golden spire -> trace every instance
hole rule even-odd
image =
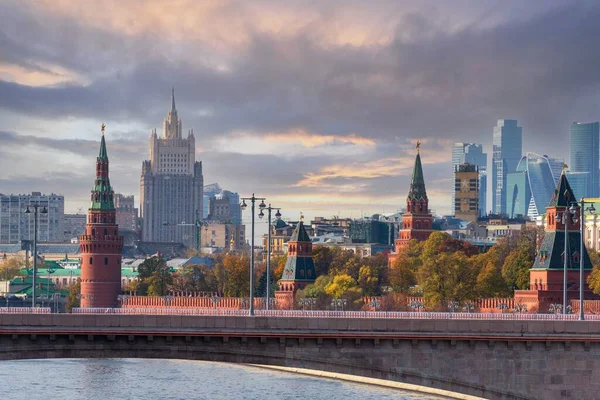
[[[568,168],[568,165],[565,163],[563,163],[562,168],[562,173],[565,173]]]
[[[420,140],[417,140],[416,144],[416,148],[418,153],[420,152],[420,148],[421,144]]]
[[[103,123],[102,122],[101,129],[102,135],[104,135],[105,128],[105,124]]]
[[[300,219],[300,221],[303,221],[304,220],[304,216],[301,212]]]

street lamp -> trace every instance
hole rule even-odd
[[[564,235],[564,259],[563,282],[563,304],[562,309],[566,314],[567,304],[567,270],[569,261],[568,242],[568,231],[569,219],[574,223],[578,222],[576,214],[577,210],[576,203],[572,203],[570,207],[566,208],[565,209],[562,214],[556,221],[563,223],[565,228]]]
[[[26,214],[31,214],[30,207],[31,205],[34,209],[34,229],[33,252],[33,261],[32,284],[32,307],[35,308],[36,300],[36,294],[35,296],[36,288],[37,259],[37,242],[38,220],[38,209],[41,205],[38,203],[34,203],[27,206],[24,212]],[[47,214],[48,212],[46,207],[44,206],[40,212],[42,214]]]
[[[75,297],[80,300],[83,299],[89,299],[87,300],[93,301],[95,297],[95,295],[93,294],[79,294]]]
[[[347,300],[344,298],[340,299],[332,299],[331,305],[334,307],[334,311],[337,311],[337,307],[341,307],[343,313],[344,309],[344,305],[345,307],[347,304]]]
[[[469,301],[463,305],[463,311],[468,312],[466,313],[471,313],[473,312],[475,308],[475,304],[473,302]]]
[[[448,304],[448,308],[451,313],[453,313],[457,311],[459,307],[459,302],[457,301],[449,301]]]
[[[305,306],[310,305],[311,312],[313,310],[313,306],[316,305],[316,301],[317,299],[313,297],[306,297],[308,298],[303,298],[299,301],[302,306],[303,306],[303,311],[305,308]]]
[[[412,308],[413,312],[417,311],[417,310],[419,311],[424,308],[424,304],[420,301],[413,301],[408,305]]]
[[[503,313],[509,309],[508,305],[505,303],[499,303],[496,308],[502,312],[500,313]]]
[[[126,303],[128,298],[129,298],[129,295],[118,295],[117,298],[120,303],[120,307],[123,308],[123,303]]]
[[[584,320],[584,255],[584,242],[585,220],[585,215],[584,210],[590,212],[590,214],[595,215],[596,210],[593,204],[586,209],[585,207],[586,199],[581,197],[580,216],[580,281],[580,305],[579,320]],[[595,229],[595,224],[594,224],[592,229]]]
[[[220,297],[216,295],[212,297],[211,300],[213,302],[214,308],[215,313],[216,311],[217,304],[220,300]]]
[[[527,313],[527,308],[526,304],[520,303],[518,305],[517,303],[513,309],[513,312],[516,313],[520,314]]]
[[[258,200],[262,201],[259,205],[260,213],[264,216],[263,210],[266,208],[266,204],[264,202],[265,198],[257,198],[253,193],[252,197],[246,198],[242,198],[242,202],[240,206],[243,211],[247,208],[246,200],[249,200],[251,203],[251,251],[250,274],[250,282],[249,315],[254,316],[254,295],[253,291],[254,287],[254,240],[255,218],[255,202]]]
[[[272,210],[276,210],[275,216],[278,221],[281,217],[280,208],[273,208],[269,202],[269,206],[265,208],[268,212],[268,234],[267,257],[267,263],[266,272],[267,276],[266,295],[267,300],[266,303],[266,310],[269,310],[270,286],[270,273],[271,251],[271,226]],[[259,216],[261,219],[264,215],[262,209],[259,214]]]
[[[370,307],[374,309],[376,312],[381,306],[381,301],[378,299],[372,299],[370,302]]]

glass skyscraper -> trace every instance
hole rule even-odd
[[[600,151],[599,122],[585,123],[574,122],[570,128],[570,158],[569,171],[577,173],[589,173],[588,177],[587,188],[584,195],[582,192],[583,182],[578,182],[581,188],[573,193],[577,196],[590,197],[598,197],[600,189]],[[583,179],[582,174],[577,177]]]
[[[487,184],[487,153],[483,153],[483,146],[480,144],[458,142],[454,144],[452,152],[452,169],[453,173],[452,186],[452,197],[451,210],[455,211],[455,183],[456,171],[459,166],[465,164],[470,164],[478,167],[479,175],[479,216],[483,216],[487,214],[486,202]]]
[[[500,119],[494,128],[493,133],[493,159],[492,182],[492,212],[496,214],[503,215],[507,215],[507,201],[506,178],[509,173],[515,172],[518,164],[522,156],[522,127],[518,127],[517,120]]]

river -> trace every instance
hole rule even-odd
[[[439,397],[329,379],[316,378],[234,364],[179,360],[137,359],[45,359],[38,360],[0,361],[0,394],[3,399],[16,400],[54,399],[67,400],[104,400],[123,399],[168,400],[206,399],[215,400],[227,399],[270,400],[304,399],[349,400],[353,399],[376,400],[392,399],[399,400],[441,400]]]

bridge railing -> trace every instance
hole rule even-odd
[[[2,307],[0,310],[0,314],[51,314],[51,308],[47,307],[38,307],[34,308],[28,307]]]
[[[336,311],[314,310],[255,310],[255,317],[304,317],[327,318],[360,318],[383,319],[410,319],[461,320],[578,320],[578,314],[552,314],[486,313],[460,313],[438,312],[403,312],[369,311]],[[223,309],[191,308],[73,308],[72,313],[77,314],[103,314],[126,315],[168,315],[191,316],[248,316],[248,309],[239,310]],[[585,316],[586,320],[600,321],[600,315],[591,314]]]

